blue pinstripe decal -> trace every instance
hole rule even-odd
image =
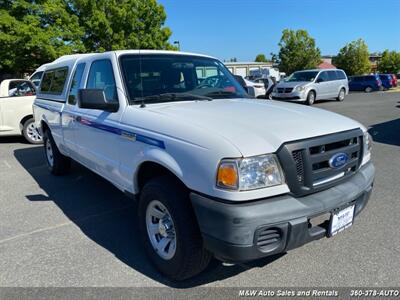
[[[39,107],[53,112],[56,112],[60,114],[62,113],[57,109],[50,106],[39,104],[37,103],[33,104]]]
[[[77,117],[80,117],[80,115],[73,113],[67,112],[63,112],[72,116],[73,116],[75,120],[81,124],[118,135],[150,145],[165,149],[165,144],[163,141],[150,137],[139,134],[129,131],[103,124],[91,121],[89,119],[83,118],[78,119]],[[44,109],[51,110],[49,111],[58,112],[61,116],[62,112],[61,112],[49,106],[38,104],[36,103],[35,105]]]
[[[165,145],[163,141],[139,134],[129,131],[103,124],[91,121],[87,119],[83,118],[82,117],[79,121],[80,124],[95,128],[101,130],[122,136],[147,144],[158,147],[164,149],[165,149]]]

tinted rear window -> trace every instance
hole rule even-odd
[[[343,80],[341,79],[346,79],[346,76],[344,72],[339,70],[337,70],[336,73],[338,79]]]
[[[41,93],[58,95],[62,94],[66,80],[68,72],[68,68],[67,67],[53,70],[45,71],[44,75],[42,80],[40,89]]]
[[[336,80],[338,79],[336,73],[336,71],[328,71],[327,74],[328,72],[328,77],[330,81]]]

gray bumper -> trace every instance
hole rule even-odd
[[[286,251],[295,248],[313,240],[325,237],[328,231],[326,222],[317,226],[311,226],[310,219],[323,214],[328,213],[351,204],[355,204],[355,215],[358,215],[365,206],[371,193],[375,171],[373,164],[369,163],[364,166],[354,175],[345,182],[323,191],[299,198],[295,198],[288,194],[286,195],[252,201],[245,203],[236,203],[220,201],[194,193],[190,195],[206,247],[218,257],[227,261],[246,261]],[[258,242],[263,234],[272,236],[279,235],[277,242],[261,247]]]

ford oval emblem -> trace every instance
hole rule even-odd
[[[338,153],[334,155],[329,159],[329,163],[330,167],[335,168],[339,168],[346,164],[348,160],[348,155],[345,153]]]

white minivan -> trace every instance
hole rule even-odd
[[[339,69],[323,69],[325,70],[316,69],[314,70],[307,70],[294,72],[287,78],[275,87],[271,95],[273,100],[280,100],[300,102],[304,102],[309,105],[312,105],[316,100],[329,99],[335,99],[339,101],[343,101],[349,90],[348,83],[348,79],[344,71]]]

